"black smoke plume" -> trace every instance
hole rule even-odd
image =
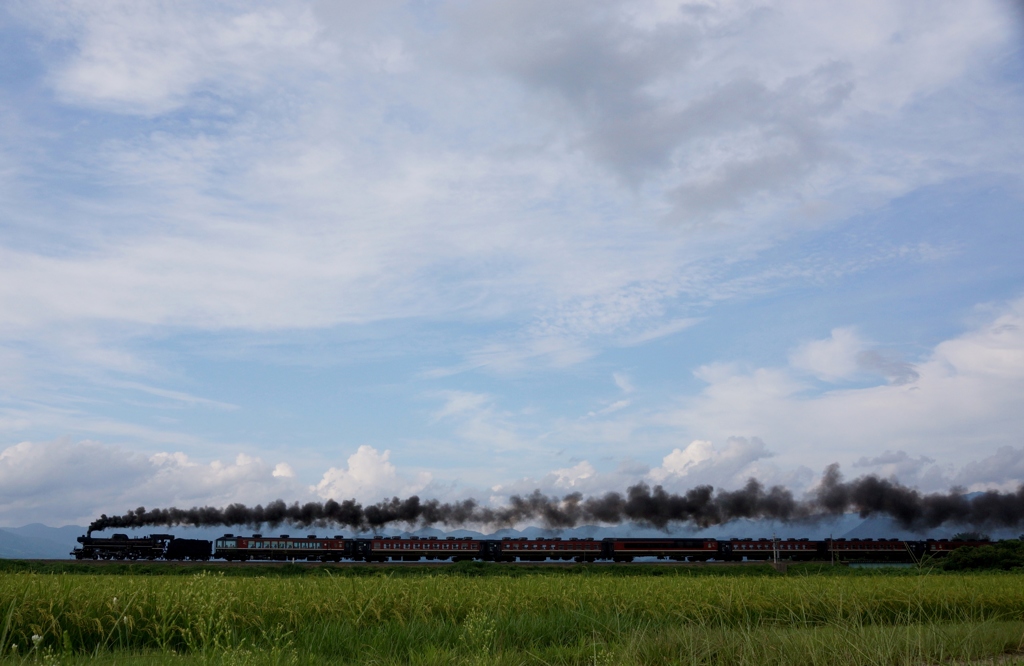
[[[472,499],[444,503],[415,496],[387,500],[364,506],[354,500],[286,504],[282,499],[253,507],[235,504],[222,508],[207,507],[152,509],[139,508],[120,516],[103,515],[89,526],[89,532],[111,528],[135,528],[160,525],[276,527],[285,523],[300,527],[343,527],[358,531],[374,530],[397,523],[413,526],[443,525],[453,527],[471,524],[498,527],[536,520],[551,528],[568,528],[587,523],[615,524],[629,522],[665,529],[674,524],[686,524],[702,528],[741,519],[769,519],[787,523],[810,522],[855,511],[862,517],[880,515],[890,517],[904,528],[918,531],[950,524],[983,528],[1016,527],[1024,525],[1024,485],[1015,492],[990,491],[967,497],[963,489],[955,488],[946,493],[923,494],[898,482],[868,475],[844,483],[837,464],[828,467],[816,489],[798,501],[789,490],[779,485],[767,489],[754,478],[738,491],[718,491],[706,484],[678,494],[642,483],[629,487],[624,495],[614,492],[585,498],[577,492],[560,498],[547,496],[537,490],[527,496],[513,495],[505,507],[493,508],[482,506]]]

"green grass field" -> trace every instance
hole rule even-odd
[[[396,664],[918,664],[1010,662],[1024,647],[1024,576],[1014,573],[922,574],[915,571],[854,573],[842,568],[795,567],[782,576],[765,567],[721,569],[578,567],[563,570],[478,565],[435,569],[238,568],[230,571],[173,569],[156,568],[120,571],[75,568],[52,574],[10,565],[0,572],[0,660],[4,663],[300,664],[313,663]]]

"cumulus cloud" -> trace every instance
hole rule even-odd
[[[811,480],[811,471],[805,468],[783,470],[764,462],[774,455],[760,439],[734,437],[728,439],[723,447],[717,447],[710,441],[696,440],[682,448],[676,448],[664,456],[661,465],[653,468],[626,457],[621,451],[618,464],[610,470],[600,472],[589,460],[582,460],[569,467],[556,469],[538,478],[528,477],[497,485],[492,488],[494,498],[503,498],[515,493],[526,494],[538,489],[547,494],[555,495],[576,492],[587,494],[602,494],[609,491],[623,491],[629,486],[642,482],[653,485],[661,485],[672,490],[681,490],[700,485],[710,485],[720,488],[733,489],[743,486],[749,478],[755,477],[769,484],[781,483],[802,490]]]
[[[777,469],[758,463],[774,456],[759,438],[730,437],[721,449],[717,448],[709,441],[695,440],[683,448],[677,448],[663,458],[661,465],[652,469],[648,474],[649,479],[656,483],[673,487],[688,487],[696,485],[708,484],[718,487],[732,488],[741,485],[750,477],[756,477],[767,483],[776,483],[780,477]]]
[[[147,455],[93,441],[75,441],[64,438],[45,442],[25,441],[0,450],[0,523],[17,526],[38,520],[53,524],[89,521],[101,513],[118,513],[141,505],[152,506],[262,502],[281,496],[301,498],[309,492],[278,471],[289,467],[283,463],[275,468],[258,458],[240,454],[231,462],[197,462],[181,452],[166,452]]]
[[[910,456],[903,450],[894,452],[888,451],[876,456],[871,457],[863,456],[853,463],[853,468],[866,468],[879,475],[886,477],[895,477],[909,482],[917,478],[925,467],[935,463],[935,460],[923,455],[915,457]]]
[[[793,367],[807,371],[824,380],[837,380],[850,378],[858,372],[859,368],[857,358],[866,344],[851,328],[837,328],[832,331],[829,338],[806,343],[793,352],[790,357],[790,363]]]
[[[553,470],[540,476],[525,476],[518,479],[504,480],[491,488],[488,500],[495,505],[500,505],[506,501],[508,497],[515,494],[527,495],[539,489],[544,494],[561,496],[569,493],[600,494],[609,490],[624,489],[623,483],[635,482],[638,477],[637,470],[626,471],[619,469],[608,472],[599,472],[593,464],[586,460],[582,460],[568,467]]]
[[[304,485],[289,462],[265,463],[261,458],[240,453],[232,461],[197,460],[181,452],[159,452],[148,455],[94,441],[76,441],[66,438],[43,442],[25,441],[0,450],[0,524],[16,526],[40,520],[50,524],[87,523],[102,513],[113,515],[139,506],[156,507],[224,506],[231,503],[264,504],[272,500],[305,501],[316,498],[355,499],[366,502],[443,488],[428,488],[432,476],[425,472],[403,475],[390,460],[390,451],[380,452],[370,446],[360,446],[347,460],[345,467],[330,467],[315,486]]]
[[[153,507],[268,503],[272,500],[305,501],[315,498],[354,499],[367,503],[394,496],[405,497],[415,494],[447,500],[471,497],[499,506],[512,494],[529,494],[538,489],[546,495],[601,495],[612,490],[620,492],[637,483],[659,484],[674,492],[709,484],[721,489],[737,489],[753,476],[768,485],[782,484],[799,496],[813,485],[821,472],[802,465],[777,464],[765,443],[755,438],[731,438],[721,446],[700,439],[666,453],[658,467],[650,468],[628,458],[620,458],[618,465],[603,472],[588,460],[580,460],[537,478],[525,477],[496,485],[489,491],[434,482],[430,473],[403,473],[390,460],[390,452],[363,445],[348,458],[346,466],[329,468],[315,487],[300,484],[288,462],[268,465],[259,458],[240,453],[233,461],[197,461],[180,452],[163,452],[147,456],[93,441],[22,442],[0,451],[0,524],[15,526],[39,520],[51,524],[88,523],[101,513],[116,514],[140,506]],[[987,456],[957,465],[939,464],[925,456],[912,456],[903,451],[885,451],[872,457],[864,456],[852,465],[852,470],[892,478],[927,491],[962,487],[969,491],[991,489],[1014,490],[1024,479],[1024,449],[1005,446]]]
[[[274,468],[272,475],[275,477],[280,477],[291,478],[295,476],[295,473],[292,467],[288,464],[283,462],[277,464]]]
[[[664,420],[705,434],[755,432],[769,441],[785,442],[788,461],[803,460],[820,467],[831,457],[843,458],[874,447],[905,452],[909,458],[933,457],[948,463],[963,463],[976,452],[1013,443],[1024,427],[1018,398],[1024,390],[1024,300],[1017,299],[1001,307],[971,330],[938,344],[910,368],[889,372],[885,382],[868,382],[867,386],[818,389],[802,376],[809,369],[832,379],[861,368],[859,346],[842,334],[806,346],[794,356],[796,365],[745,370],[735,365],[703,366],[696,375],[708,385],[681,410],[665,416]]]
[[[349,457],[345,468],[332,467],[325,472],[321,480],[313,489],[321,498],[341,500],[353,498],[368,502],[375,502],[395,496],[407,496],[423,490],[431,481],[431,474],[424,472],[417,473],[412,479],[401,476],[394,465],[389,461],[390,451],[386,450],[382,453],[371,446],[363,445]]]
[[[995,488],[1006,490],[1014,490],[1024,482],[1024,447],[1000,446],[993,454],[967,463],[949,477],[950,483],[972,490]]]
[[[882,350],[869,347],[870,343],[861,338],[853,328],[835,328],[828,339],[810,341],[800,346],[790,354],[789,361],[792,367],[807,372],[824,381],[837,382],[871,375],[882,376],[895,384],[905,384],[918,379],[918,374],[913,364],[905,362]]]
[[[595,476],[597,470],[587,461],[582,461],[571,467],[557,470],[551,473],[555,476],[554,486],[568,489],[576,486]]]
[[[1000,446],[991,454],[957,465],[938,461],[925,455],[911,456],[904,451],[888,451],[872,457],[862,456],[852,466],[886,478],[895,478],[906,484],[929,490],[941,490],[958,487],[970,492],[994,489],[1005,491],[1015,491],[1024,481],[1024,447]]]

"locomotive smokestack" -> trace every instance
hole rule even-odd
[[[818,486],[800,501],[784,486],[766,487],[754,478],[736,491],[716,491],[711,485],[702,485],[678,494],[642,483],[629,487],[624,496],[616,492],[585,498],[578,493],[552,498],[537,490],[527,496],[513,495],[505,507],[485,508],[472,499],[443,503],[414,496],[387,500],[364,506],[354,500],[286,504],[282,499],[252,507],[234,503],[224,508],[208,507],[150,509],[140,507],[121,516],[102,516],[89,526],[89,533],[110,527],[129,528],[155,525],[275,527],[287,523],[302,527],[344,526],[360,532],[396,523],[424,526],[440,524],[450,527],[468,525],[505,526],[536,520],[551,528],[567,528],[588,523],[615,524],[629,522],[666,529],[671,525],[691,525],[702,528],[742,519],[769,519],[784,522],[811,522],[853,511],[865,518],[876,515],[888,516],[904,528],[917,531],[952,524],[979,528],[1018,527],[1024,524],[1024,485],[1015,492],[988,491],[968,499],[962,489],[956,487],[945,493],[923,494],[898,482],[868,475],[844,483],[837,464],[827,467]]]

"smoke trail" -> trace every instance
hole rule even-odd
[[[810,522],[852,511],[863,517],[887,515],[904,528],[918,531],[949,523],[977,527],[1016,527],[1024,524],[1024,486],[1011,493],[988,491],[969,499],[959,487],[944,493],[925,494],[894,481],[867,475],[844,483],[837,464],[829,465],[817,487],[801,500],[795,499],[791,491],[781,486],[766,487],[753,478],[740,490],[715,492],[711,485],[699,485],[679,495],[642,483],[629,487],[624,495],[616,492],[585,498],[577,492],[559,498],[546,496],[538,490],[526,496],[513,495],[505,507],[488,508],[471,499],[446,503],[412,496],[405,499],[395,498],[364,506],[354,500],[286,504],[282,499],[252,507],[234,503],[223,508],[206,507],[153,509],[138,508],[121,516],[102,516],[90,525],[89,532],[111,528],[134,528],[159,525],[276,527],[286,523],[301,527],[345,527],[360,532],[396,523],[418,526],[442,525],[453,527],[472,524],[498,527],[536,520],[551,528],[567,528],[586,523],[618,524],[626,521],[664,529],[673,524],[688,524],[703,528],[739,519],[770,519],[786,522]]]

